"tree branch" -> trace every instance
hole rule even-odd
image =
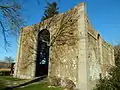
[[[11,7],[9,6],[1,6],[0,4],[0,9],[6,9]]]
[[[2,35],[3,33],[4,43],[5,49],[7,52],[7,46],[9,46],[9,44],[6,38],[6,36],[5,31],[6,31],[4,27],[2,22],[0,20],[0,24],[2,28]]]

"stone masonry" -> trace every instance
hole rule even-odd
[[[100,78],[99,75],[105,76],[108,74],[110,67],[114,65],[114,50],[112,46],[103,40],[101,36],[91,25],[86,13],[85,8],[85,3],[81,3],[76,6],[70,10],[67,11],[67,12],[56,15],[55,16],[37,24],[30,26],[25,27],[21,29],[21,33],[20,36],[16,63],[15,68],[14,77],[27,79],[31,79],[35,77],[36,77],[36,72],[41,72],[40,70],[36,70],[37,61],[36,60],[37,57],[38,41],[39,36],[37,35],[41,32],[45,30],[48,30],[50,34],[50,42],[46,42],[47,46],[49,46],[49,48],[48,77],[50,76],[57,77],[62,79],[66,78],[73,81],[76,86],[77,90],[92,90],[92,89],[95,85],[96,81]]]

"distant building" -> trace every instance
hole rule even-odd
[[[2,62],[0,62],[0,72],[3,72],[7,73],[7,75],[13,75],[14,71],[14,65],[15,63]],[[3,73],[1,73],[1,74],[2,74]],[[4,75],[5,75],[5,74],[4,73]]]
[[[0,63],[0,69],[3,68],[9,68],[9,63],[2,61]]]
[[[106,76],[109,71],[110,67],[114,65],[114,51],[113,46],[112,46],[103,40],[101,36],[91,25],[85,11],[85,5],[84,3],[80,3],[80,4],[76,6],[70,10],[65,13],[59,14],[51,18],[39,23],[32,26],[28,26],[21,29],[20,39],[19,44],[16,65],[15,63],[15,68],[14,77],[22,78],[26,79],[29,78],[29,79],[45,75],[55,77],[61,78],[62,81],[65,78],[72,80],[78,89],[79,90],[91,90],[94,86],[96,82],[99,78],[99,75]]]

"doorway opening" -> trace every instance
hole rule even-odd
[[[50,43],[50,34],[48,30],[46,29],[44,29],[40,31],[38,35],[38,38],[37,51],[36,66],[36,72],[35,76],[37,77],[42,76],[47,76],[48,75],[48,71],[49,57],[49,48],[48,44]]]

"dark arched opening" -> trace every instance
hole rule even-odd
[[[48,75],[48,71],[49,57],[49,46],[48,45],[50,41],[50,34],[48,30],[46,29],[44,29],[40,31],[38,35],[38,38],[37,51],[36,66],[36,76],[35,74],[36,77],[41,76],[43,76]]]

